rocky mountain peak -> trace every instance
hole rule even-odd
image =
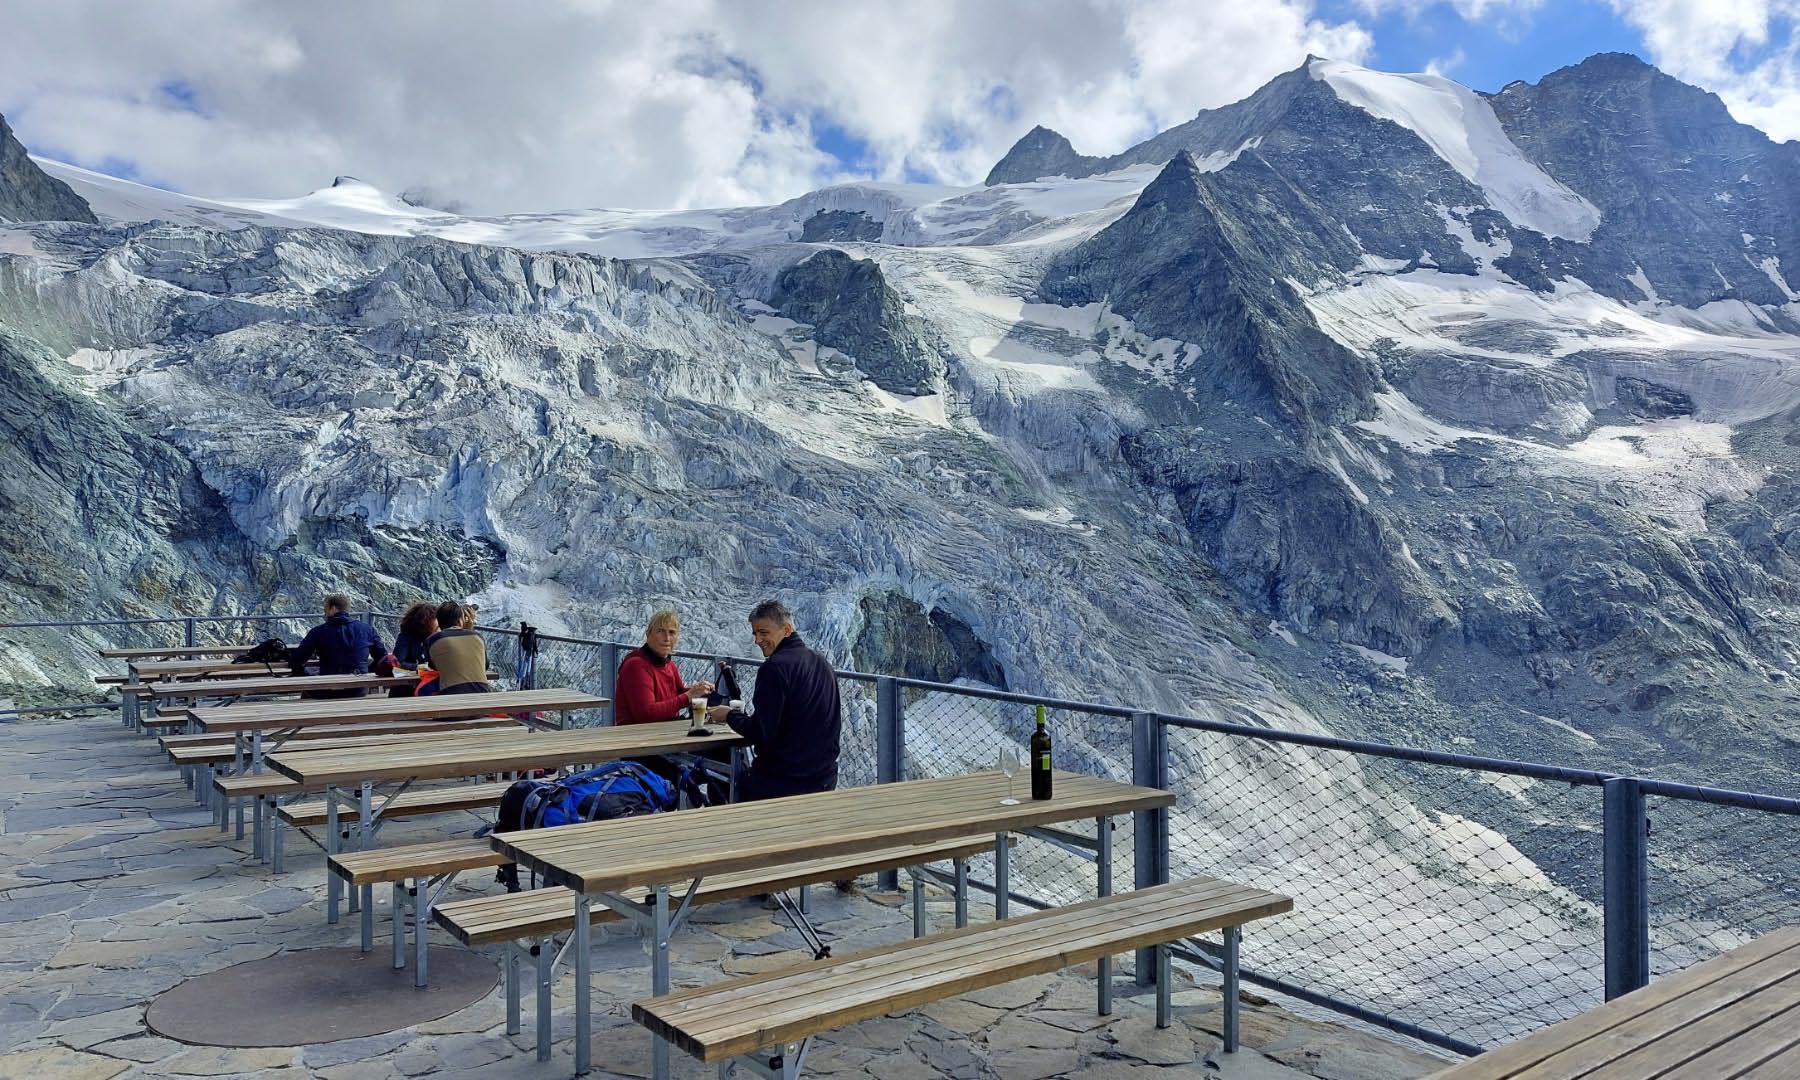
[[[66,220],[93,223],[97,220],[88,204],[64,183],[47,175],[30,159],[24,146],[18,141],[4,117],[0,115],[0,221]]]
[[[1026,182],[1047,176],[1066,175],[1080,175],[1079,170],[1099,159],[1089,158],[1078,153],[1066,137],[1040,124],[1034,127],[1014,145],[989,173],[983,183],[987,186],[1005,183]]]

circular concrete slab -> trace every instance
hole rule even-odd
[[[385,949],[365,954],[352,947],[288,952],[192,978],[158,996],[146,1011],[146,1025],[155,1033],[184,1043],[232,1047],[300,1046],[385,1033],[448,1015],[484,998],[498,983],[498,964],[467,950],[436,947],[430,953],[430,987],[414,988],[411,968],[392,970]]]

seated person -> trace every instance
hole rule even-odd
[[[410,670],[416,670],[427,662],[426,642],[438,629],[437,605],[422,601],[410,605],[401,616],[398,633],[393,650],[397,666]]]
[[[455,602],[445,602],[437,608],[438,631],[427,639],[426,652],[430,664],[438,673],[439,694],[483,693],[493,691],[487,680],[488,667],[485,642],[474,629],[475,609]]]
[[[691,697],[704,697],[712,691],[712,684],[703,680],[687,686],[672,658],[679,640],[680,625],[678,616],[671,610],[661,610],[652,615],[646,628],[644,645],[629,652],[618,668],[615,690],[614,723],[622,725],[674,720],[687,715]]]
[[[372,626],[349,615],[350,601],[344,594],[334,593],[323,598],[324,621],[310,630],[300,643],[290,653],[290,666],[294,675],[306,674],[308,664],[316,660],[319,675],[367,674],[373,664],[386,659],[388,652],[378,633]],[[361,696],[365,691],[362,687],[346,690],[314,691],[302,696],[319,697]]]
[[[749,618],[754,641],[767,661],[758,670],[753,698],[753,712],[732,711],[728,706],[714,706],[709,715],[726,721],[733,730],[750,742],[755,754],[752,765],[739,784],[739,798],[746,801],[831,790],[836,786],[842,722],[841,705],[835,672],[828,661],[805,645],[795,630],[790,612],[779,601],[769,600],[756,605]]]

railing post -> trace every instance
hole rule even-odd
[[[600,695],[608,699],[608,703],[602,710],[607,725],[613,723],[616,714],[612,700],[616,695],[616,680],[618,667],[620,662],[619,645],[614,642],[602,642],[601,647],[601,660],[602,666]]]
[[[185,639],[184,644],[188,647],[193,647],[197,645],[196,630],[196,619],[188,616],[185,620]]]
[[[1603,870],[1605,997],[1608,1001],[1649,984],[1649,922],[1647,878],[1648,821],[1642,789],[1636,778],[1613,778],[1603,782]]]
[[[1134,888],[1141,889],[1166,883],[1170,876],[1168,810],[1134,811]],[[1132,713],[1133,736],[1132,751],[1133,783],[1138,786],[1168,790],[1167,728],[1150,713]],[[1154,947],[1136,950],[1135,977],[1138,986],[1154,984],[1156,976],[1157,951]]]
[[[883,676],[876,679],[876,778],[878,783],[894,783],[904,779],[905,744],[904,735],[904,712],[902,688],[894,677]],[[877,884],[881,890],[898,890],[898,873],[895,869],[879,872]]]

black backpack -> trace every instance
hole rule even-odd
[[[708,696],[708,706],[714,706],[727,704],[734,700],[743,700],[743,695],[734,669],[729,661],[721,658],[716,661],[717,676],[714,682],[715,688]]]
[[[264,640],[246,652],[237,656],[232,660],[232,664],[254,664],[273,665],[279,663],[284,664],[288,662],[290,654],[288,646],[280,638],[270,638]]]

